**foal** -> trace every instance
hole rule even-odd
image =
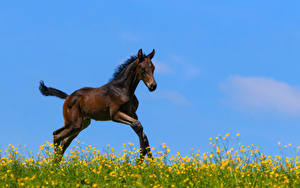
[[[63,106],[64,126],[61,128],[53,132],[55,152],[56,158],[60,161],[64,153],[74,138],[84,129],[89,126],[91,119],[98,121],[109,121],[109,120],[130,125],[131,127],[139,137],[141,155],[142,159],[146,154],[150,157],[152,157],[147,135],[143,131],[143,127],[138,119],[136,112],[138,105],[138,100],[134,93],[141,79],[151,92],[156,89],[157,85],[153,75],[155,68],[151,60],[154,56],[155,52],[154,48],[151,53],[147,55],[144,55],[141,48],[138,52],[137,56],[130,57],[126,62],[119,66],[110,82],[98,88],[93,88],[87,87],[77,90],[70,95],[67,94],[59,90],[45,86],[44,82],[41,80],[39,89],[44,96],[55,96],[64,99],[66,99]]]

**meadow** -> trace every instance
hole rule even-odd
[[[228,134],[210,139],[211,151],[203,153],[199,151],[192,150],[190,155],[182,156],[179,152],[173,156],[169,155],[170,150],[166,144],[162,143],[160,149],[152,148],[153,159],[146,158],[142,163],[139,159],[139,149],[135,147],[132,143],[125,144],[122,152],[118,154],[113,149],[108,146],[103,151],[98,150],[94,147],[78,141],[64,157],[63,161],[59,165],[54,163],[53,144],[48,142],[41,145],[38,153],[34,154],[30,151],[26,151],[26,145],[16,147],[11,145],[6,149],[0,150],[0,187],[156,187],[154,188],[163,187],[300,187],[300,158],[299,153],[294,153],[294,158],[284,157],[284,154],[273,156],[268,156],[259,151],[259,148],[253,145],[245,146],[238,141],[239,134],[231,136]],[[279,147],[283,150],[287,148],[293,148],[291,145],[283,146],[278,142]]]

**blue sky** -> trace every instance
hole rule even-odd
[[[293,1],[195,1],[94,1],[87,1],[46,1],[1,2],[0,11],[0,80],[2,103],[1,116],[0,148],[5,147],[9,144],[27,144],[31,150],[36,151],[41,143],[52,140],[52,132],[63,125],[62,108],[63,100],[52,97],[43,97],[38,90],[38,84],[41,79],[48,85],[70,93],[84,86],[98,87],[106,83],[111,77],[117,65],[136,53],[141,48],[148,54],[154,47],[157,52],[153,60],[156,67],[155,75],[159,87],[153,94],[148,91],[142,82],[136,92],[140,102],[138,115],[150,140],[150,145],[157,147],[161,141],[167,143],[173,152],[188,154],[192,147],[203,152],[208,151],[209,137],[220,135],[241,133],[240,139],[243,143],[259,145],[262,150],[269,154],[278,153],[277,142],[300,146],[300,66],[299,62],[300,26],[299,1]],[[101,149],[108,144],[120,150],[123,143],[133,142],[138,145],[138,139],[129,126],[110,122],[94,122],[79,135],[78,139]]]

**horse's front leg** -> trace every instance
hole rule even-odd
[[[147,153],[148,155],[148,157],[152,158],[151,151],[148,139],[146,135],[143,131],[143,127],[140,122],[139,120],[135,119],[124,113],[119,111],[120,112],[115,113],[115,114],[112,118],[113,121],[130,125],[131,127],[135,132],[138,135],[140,143],[141,153],[141,157],[143,158]]]
[[[143,151],[143,156],[145,156],[147,154],[149,158],[152,158],[151,148],[150,147],[148,139],[145,133],[143,131],[142,136],[142,141],[144,142],[145,148]]]

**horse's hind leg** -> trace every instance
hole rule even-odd
[[[77,132],[79,133],[75,133],[75,134],[65,138],[61,143],[62,151],[61,155],[63,155],[66,150],[69,146],[73,140],[73,139],[77,137],[80,132],[84,129],[89,126],[91,121],[89,120],[91,119],[84,119],[82,123],[82,127],[80,131]]]
[[[62,151],[61,150],[61,155],[63,155],[66,150],[73,140],[73,139],[77,137],[79,133],[78,133],[74,135],[72,135],[70,136],[65,138],[61,143]]]
[[[56,135],[62,131],[65,127],[61,127],[63,128],[60,128],[54,131],[53,134],[54,135]]]
[[[71,108],[73,109],[69,109],[65,115],[64,113],[65,121],[65,126],[62,128],[54,132],[55,134],[53,135],[54,137],[55,157],[58,159],[55,161],[60,161],[63,153],[62,150],[64,148],[59,148],[60,146],[60,144],[65,138],[73,136],[79,133],[82,127],[82,119],[83,119],[78,109],[79,108]]]
[[[55,135],[54,136],[54,141],[55,147],[54,145],[55,157],[55,161],[58,162],[62,160],[63,154],[66,149],[70,144],[73,139],[79,134],[80,130],[80,129],[77,128],[78,124],[71,124],[62,130],[59,134]],[[65,138],[67,140],[64,142]]]
[[[65,125],[64,127],[58,129],[53,132],[53,138],[56,138],[55,137],[55,136],[65,129]],[[58,140],[56,140],[54,139],[54,146],[56,147],[60,145],[60,141]]]

